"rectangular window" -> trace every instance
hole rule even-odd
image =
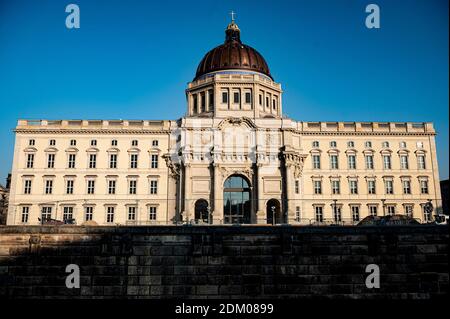
[[[35,140],[34,139],[30,139],[29,142],[29,146],[34,146],[35,144]]]
[[[315,221],[318,222],[323,222],[323,207],[321,206],[315,206]]]
[[[239,92],[234,92],[233,95],[233,103],[238,104],[239,102]]]
[[[385,183],[386,194],[392,194],[394,193],[393,186],[393,181],[391,180],[386,180]]]
[[[117,168],[117,154],[110,154],[109,164],[109,168],[113,168],[111,169]]]
[[[418,169],[423,169],[427,168],[425,166],[425,157],[424,155],[420,155],[418,156],[417,157],[418,165]]]
[[[107,223],[113,223],[114,221],[115,207],[111,206],[108,206],[107,209],[107,217],[106,215],[107,219]]]
[[[322,189],[321,185],[322,187],[321,181],[314,181],[314,193],[317,194],[322,194]]]
[[[42,221],[46,221],[50,219],[51,219],[52,211],[52,207],[50,206],[43,206],[41,210],[41,219]]]
[[[138,154],[131,154],[130,159],[130,168],[137,168],[138,164]]]
[[[95,154],[90,154],[89,157],[89,168],[96,168],[96,163],[97,155]]]
[[[214,109],[214,94],[213,90],[209,90],[208,93],[208,101],[209,111],[213,111]]]
[[[31,192],[32,180],[24,180],[24,194],[31,194]]]
[[[360,218],[359,206],[351,206],[352,218],[353,222],[357,222],[361,219]]]
[[[391,216],[395,215],[395,206],[392,205],[388,205],[387,208],[387,214]]]
[[[206,99],[205,92],[201,92],[200,96],[201,100],[201,111],[202,113],[206,111]]]
[[[340,181],[338,180],[332,180],[331,182],[332,190],[332,194],[340,194]]]
[[[136,194],[137,188],[137,181],[135,180],[130,180],[129,183],[129,194]]]
[[[128,220],[131,221],[135,221],[136,219],[136,213],[137,207],[133,206],[129,206],[128,209]]]
[[[222,102],[223,104],[227,104],[228,102],[228,93],[226,92],[222,92]]]
[[[351,180],[350,182],[349,180],[350,190],[350,194],[358,194],[358,182],[355,180]]]
[[[74,186],[74,180],[67,180],[66,183],[66,194],[73,194]]]
[[[68,157],[68,168],[75,168],[76,154],[69,154]]]
[[[47,168],[54,168],[55,160],[55,154],[48,154],[47,161]]]
[[[114,180],[109,180],[108,183],[108,194],[115,194],[116,192],[116,181]]]
[[[85,221],[91,221],[93,218],[93,213],[94,207],[92,206],[86,206],[85,209]]]
[[[157,140],[153,140],[152,142],[152,146],[155,147],[157,147],[159,145],[159,141]]]
[[[400,159],[401,169],[408,169],[409,167],[408,160],[408,156],[404,155],[403,155],[399,157],[401,158]]]
[[[198,99],[197,94],[194,94],[193,97],[193,112],[194,114],[198,113]]]
[[[88,183],[87,188],[87,193],[90,194],[94,194],[95,190],[95,181],[93,180],[88,180],[87,185]]]
[[[312,156],[313,162],[313,168],[316,169],[320,169],[320,155],[314,155]]]
[[[29,168],[33,168],[34,164],[34,154],[28,154],[27,156],[27,160],[26,167]]]
[[[296,222],[300,222],[301,220],[301,215],[300,206],[296,206],[295,213],[295,220]]]
[[[368,194],[376,194],[376,185],[375,180],[369,180],[367,181],[368,187]]]
[[[421,180],[420,182],[421,194],[428,194],[428,181],[426,180]]]
[[[403,193],[406,194],[411,194],[411,188],[410,181],[408,180],[403,180],[402,183],[403,189]]]
[[[250,104],[251,102],[251,92],[246,92],[245,95],[245,102],[246,104]]]
[[[25,206],[22,207],[22,211],[21,222],[24,223],[28,223],[29,215],[29,208],[31,207]]]
[[[391,156],[389,155],[384,155],[383,157],[384,169],[391,169]]]
[[[370,205],[369,208],[369,214],[372,216],[377,216],[377,206],[373,205]]]
[[[409,217],[413,217],[413,206],[411,205],[404,205],[404,207],[405,215]]]
[[[366,155],[365,157],[366,169],[374,169],[374,166],[373,155]]]
[[[76,140],[72,140],[74,139],[70,140],[70,146],[76,146]]]
[[[158,182],[156,180],[152,180],[151,182],[150,180],[150,194],[157,194]]]
[[[90,145],[93,146],[97,146],[97,140],[91,140]]]
[[[63,221],[65,221],[69,220],[73,218],[73,207],[71,206],[67,206],[63,207]]]
[[[156,220],[157,214],[157,207],[153,206],[149,206],[148,210],[149,214],[149,220],[153,221]]]
[[[158,160],[159,156],[156,154],[152,154],[151,157],[151,168],[156,169],[158,168]]]
[[[336,205],[333,205],[333,218],[334,222],[341,222],[342,220],[341,207]]]
[[[330,163],[331,169],[336,169],[340,168],[338,166],[338,156],[336,155],[331,155],[330,158]]]
[[[423,214],[424,222],[430,222],[432,219],[432,213],[428,210],[427,210],[425,205],[422,205],[422,210]]]
[[[295,180],[295,194],[299,194],[299,187],[300,189],[299,181],[297,180]]]
[[[356,156],[354,155],[349,155],[348,158],[348,168],[351,169],[356,169]]]
[[[45,194],[52,194],[53,186],[53,180],[46,180],[45,185]]]
[[[263,98],[262,94],[259,94],[259,105],[262,106],[263,104]]]

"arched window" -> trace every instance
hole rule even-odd
[[[224,224],[234,224],[251,223],[251,200],[250,187],[248,181],[240,175],[232,175],[225,181],[223,190],[224,194]]]

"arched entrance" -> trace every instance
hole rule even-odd
[[[195,202],[195,220],[198,224],[198,222],[208,223],[209,222],[208,213],[209,215],[208,208],[208,202],[204,199],[200,199]]]
[[[250,187],[248,181],[243,177],[239,175],[232,175],[225,181],[223,190],[224,206],[224,224],[247,224],[251,222],[251,196]]]
[[[281,214],[280,203],[277,199],[271,199],[267,202],[266,206],[266,210],[267,224],[273,224],[277,224],[282,223],[283,219]],[[274,222],[274,217],[275,219],[275,223]]]

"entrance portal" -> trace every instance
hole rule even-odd
[[[208,223],[209,222],[208,213],[209,215],[208,208],[208,202],[204,199],[200,199],[196,201],[195,206],[195,220],[198,224],[198,222]]]
[[[224,186],[223,194],[224,202],[224,224],[247,224],[251,222],[251,197],[250,188],[249,184],[245,178],[239,175],[232,175],[225,181]]]
[[[267,202],[266,207],[266,212],[267,224],[278,224],[283,222],[283,219],[281,215],[280,202],[275,199],[271,199]]]

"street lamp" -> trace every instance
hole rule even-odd
[[[208,224],[211,224],[211,216],[210,207],[209,206],[207,207],[208,219],[207,217],[208,220]]]
[[[271,206],[272,212],[272,225],[275,225],[275,208],[276,208],[275,206]]]

